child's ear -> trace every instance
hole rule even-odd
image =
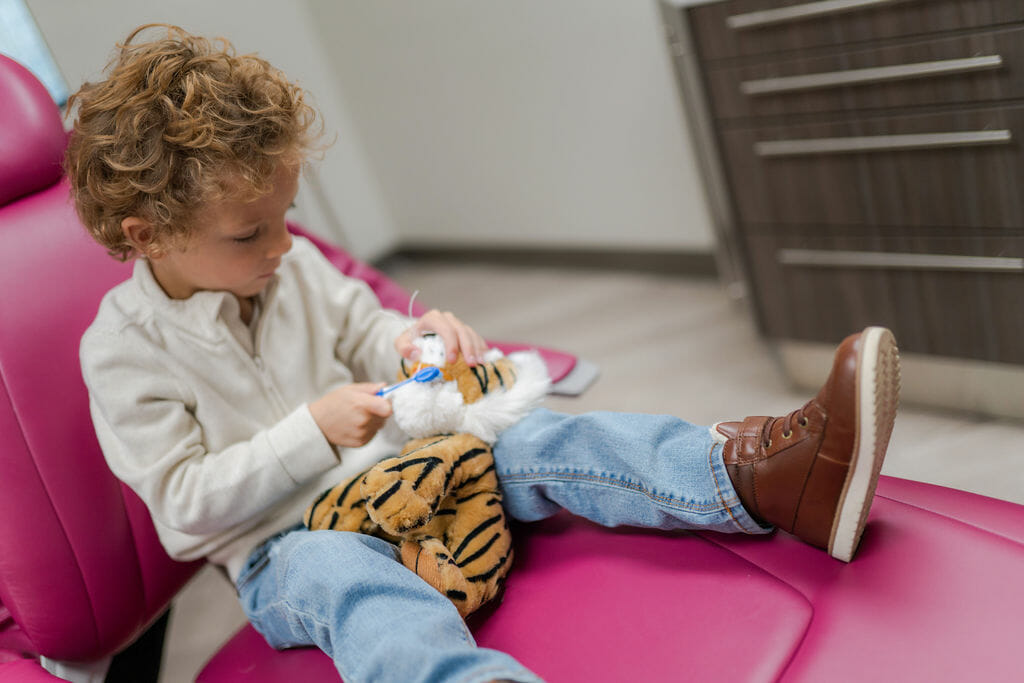
[[[138,253],[152,259],[159,257],[164,253],[154,241],[154,231],[150,222],[138,217],[130,216],[123,219],[121,223],[121,229],[127,240]]]

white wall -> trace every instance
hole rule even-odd
[[[400,240],[440,244],[577,246],[615,248],[711,250],[714,234],[675,86],[655,0],[308,0],[324,45],[394,219]]]
[[[675,86],[655,0],[305,0],[297,2],[258,0],[95,0],[27,0],[71,87],[99,76],[116,43],[138,24],[156,21],[176,23],[197,33],[227,36],[240,52],[258,52],[310,90],[337,140],[301,190],[299,219],[348,246],[360,257],[375,258],[401,242],[626,249],[712,250],[711,223]]]
[[[227,37],[240,53],[257,52],[311,92],[326,121],[329,139],[336,135],[337,140],[301,188],[297,218],[315,230],[346,245],[359,256],[370,259],[392,250],[397,237],[389,211],[350,120],[346,103],[314,30],[312,18],[305,3],[256,0],[163,0],[159,2],[141,2],[134,0],[27,0],[30,7],[72,91],[85,80],[98,79],[117,42],[122,41],[135,26],[151,22],[173,23],[198,34]]]

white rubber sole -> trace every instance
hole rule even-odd
[[[898,405],[899,383],[899,353],[894,336],[887,328],[871,327],[862,332],[857,364],[856,435],[851,464],[840,499],[829,542],[829,554],[838,559],[848,563],[855,553],[865,526],[892,430]]]

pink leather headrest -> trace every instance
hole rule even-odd
[[[46,88],[31,72],[10,58],[0,54],[0,207],[20,197],[49,187],[61,177],[61,162],[66,139],[59,110]]]

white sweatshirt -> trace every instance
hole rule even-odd
[[[201,291],[184,300],[169,299],[154,278],[146,260],[136,261],[132,278],[112,289],[103,299],[96,318],[81,340],[80,359],[99,443],[114,474],[134,490],[148,506],[163,545],[173,558],[187,560],[202,557],[225,567],[234,581],[251,550],[264,538],[301,521],[303,510],[324,490],[386,456],[397,453],[403,437],[391,426],[359,450],[332,448],[313,420],[307,405],[334,387],[355,381],[392,381],[400,362],[393,340],[413,322],[383,309],[365,282],[342,276],[311,243],[297,236],[273,279],[261,295],[255,331],[241,323],[238,300],[228,292]]]

